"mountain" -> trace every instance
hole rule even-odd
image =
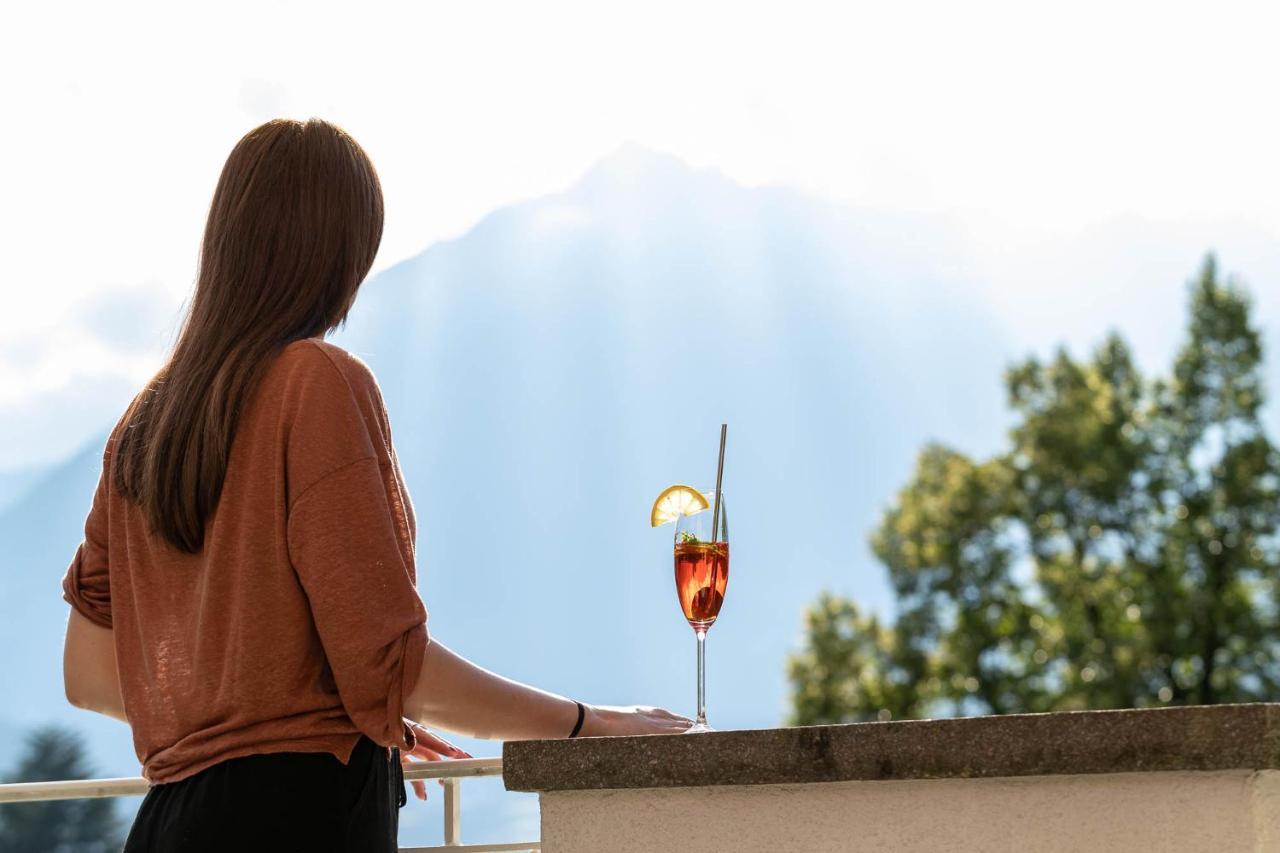
[[[1008,336],[973,286],[964,247],[945,220],[840,207],[781,187],[751,189],[632,145],[604,160],[567,191],[497,210],[460,238],[439,243],[366,281],[347,325],[332,340],[365,358],[380,381],[419,522],[419,576],[433,636],[491,669],[568,695],[603,703],[649,703],[694,712],[694,637],[681,618],[673,585],[672,529],[646,526],[651,500],[670,482],[712,487],[720,422],[729,423],[724,489],[734,558],[726,602],[707,645],[710,722],[720,728],[777,726],[786,710],[785,656],[800,640],[802,608],[827,586],[886,610],[891,596],[865,542],[880,508],[904,479],[922,442],[937,437],[977,453],[995,447],[1005,426],[999,373],[1012,354]],[[0,514],[0,639],[11,652],[0,726],[63,718],[89,734],[96,764],[106,773],[137,773],[125,728],[65,706],[59,656],[67,612],[56,585],[76,547],[97,473],[100,437]],[[513,836],[498,827],[500,805],[484,805],[492,834]],[[529,829],[528,808],[510,819]],[[471,752],[493,755],[497,745],[479,744]],[[0,744],[0,768],[12,759]]]
[[[23,467],[5,470],[0,470],[0,512],[15,504],[26,494],[27,490],[49,473],[46,467],[35,465]]]
[[[1008,354],[1004,333],[968,288],[963,252],[942,222],[839,208],[782,188],[746,189],[712,172],[691,170],[674,159],[629,146],[596,167],[567,192],[499,210],[458,240],[437,244],[365,284],[349,324],[334,339],[369,361],[383,388],[420,522],[420,564],[432,630],[500,671],[601,700],[691,704],[693,639],[679,618],[673,588],[669,530],[644,525],[652,498],[672,481],[709,487],[714,478],[719,423],[730,424],[724,485],[735,557],[727,603],[708,644],[712,720],[725,726],[776,725],[784,706],[783,658],[799,634],[802,607],[825,585],[883,606],[889,595],[864,541],[880,507],[905,477],[923,440],[940,436],[980,451],[1000,440],[1004,414],[999,375]]]

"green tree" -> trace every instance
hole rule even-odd
[[[872,550],[887,569],[897,602],[896,620],[886,626],[845,600],[824,593],[807,614],[807,645],[789,661],[794,723],[1264,700],[1276,698],[1280,669],[1280,455],[1262,428],[1263,356],[1260,334],[1250,322],[1251,299],[1239,283],[1221,279],[1211,254],[1191,283],[1188,333],[1169,376],[1149,381],[1141,375],[1124,340],[1113,333],[1083,361],[1060,349],[1047,363],[1031,358],[1008,369],[1005,380],[1014,420],[1006,452],[981,462],[936,444],[923,449],[912,477],[886,510],[871,538]]]
[[[123,845],[122,828],[111,799],[80,799],[0,805],[0,850],[10,853],[98,853],[102,851],[118,851]],[[33,782],[92,778],[92,770],[84,761],[79,737],[72,731],[53,724],[35,729],[27,735],[23,754],[6,782]]]

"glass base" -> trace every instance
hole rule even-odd
[[[682,733],[684,734],[710,732],[717,731],[705,723],[700,723],[696,722]]]

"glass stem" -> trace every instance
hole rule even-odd
[[[706,633],[705,629],[695,629],[697,645],[697,724],[707,726],[705,698],[705,645]]]

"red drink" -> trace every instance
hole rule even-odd
[[[696,629],[709,627],[716,619],[724,598],[727,583],[729,555],[727,542],[712,543],[696,541],[676,543],[674,551],[675,579],[679,598],[686,619]]]

